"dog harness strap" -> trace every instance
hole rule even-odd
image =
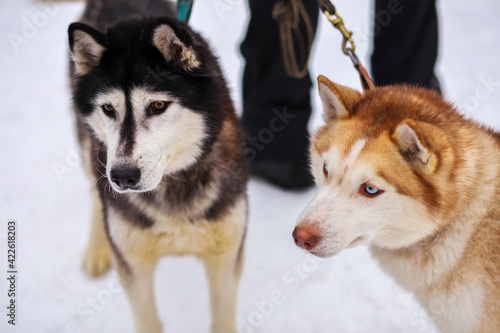
[[[375,88],[374,82],[373,81],[369,75],[367,70],[366,69],[361,63],[356,55],[352,49],[348,49],[347,54],[351,60],[360,77],[360,80],[364,91]]]
[[[355,64],[355,67],[359,74],[362,85],[364,91],[372,89],[376,88],[375,87],[375,85],[373,81],[369,75],[368,72],[365,67],[360,64],[362,63],[358,63],[357,67]]]
[[[275,4],[272,14],[274,20],[279,24],[281,47],[285,73],[291,77],[299,79],[305,77],[308,71],[308,62],[312,45],[313,33],[312,24],[305,8],[301,0],[283,0]],[[298,45],[294,44],[295,39]]]
[[[187,23],[189,20],[194,0],[178,0],[177,3],[176,9],[177,13],[177,19],[179,20]]]

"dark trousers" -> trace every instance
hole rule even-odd
[[[243,77],[243,109],[242,122],[249,136],[248,143],[251,151],[250,158],[269,158],[278,160],[299,162],[306,158],[308,145],[307,123],[311,113],[310,98],[311,79],[308,74],[304,79],[290,78],[285,74],[281,52],[278,26],[272,17],[272,9],[277,0],[249,0],[251,16],[246,36],[241,46],[241,51],[246,61]],[[372,74],[377,85],[406,82],[439,89],[439,85],[434,75],[434,66],[437,55],[437,17],[435,7],[435,0],[376,0],[374,51],[372,57]],[[314,31],[316,31],[319,10],[316,0],[302,0],[310,16]]]
[[[375,7],[375,28],[374,47],[371,59],[371,70],[376,85],[380,86],[398,83],[410,83],[439,91],[439,84],[434,73],[434,66],[436,61],[438,48],[438,25],[435,0],[420,0],[416,1],[406,0],[377,0]]]
[[[278,23],[272,19],[272,8],[278,0],[249,0],[251,15],[246,36],[241,46],[241,51],[246,61],[243,77],[243,111],[242,122],[249,135],[248,143],[251,150],[256,153],[256,157],[298,162],[307,157],[308,142],[307,123],[311,113],[310,98],[310,89],[312,85],[309,75],[301,79],[290,78],[285,74],[284,70],[280,44]],[[315,0],[302,0],[309,14],[314,32],[316,29],[319,10]]]

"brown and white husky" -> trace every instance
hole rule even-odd
[[[428,90],[403,86],[393,86],[378,88],[363,93],[331,82],[321,75],[318,79],[320,96],[323,104],[325,125],[315,133],[311,144],[312,170],[319,188],[318,192],[299,218],[293,236],[297,245],[320,257],[331,257],[346,248],[368,243],[374,258],[404,287],[413,292],[443,332],[500,332],[500,134],[466,119],[440,96]]]

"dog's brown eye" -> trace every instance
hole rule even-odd
[[[115,118],[115,110],[113,106],[114,105],[109,104],[105,104],[101,106],[101,108],[105,115],[111,118]]]
[[[326,165],[326,161],[323,165],[323,173],[326,179],[327,177],[328,179],[329,173]]]
[[[166,104],[165,102],[154,102],[153,104],[153,108],[157,111],[163,110],[165,108]]]
[[[160,101],[156,101],[151,103],[148,110],[150,115],[157,115],[163,113],[168,107],[171,103],[172,102]]]

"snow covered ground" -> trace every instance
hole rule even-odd
[[[68,53],[66,31],[68,24],[78,19],[84,3],[62,3],[55,6],[43,7],[28,0],[1,0],[0,6],[0,271],[0,332],[36,332],[133,332],[133,323],[124,294],[118,286],[113,271],[97,281],[87,278],[80,267],[89,232],[90,212],[89,184],[80,165],[67,79]],[[244,271],[241,282],[238,315],[240,332],[399,332],[435,332],[434,326],[412,297],[382,272],[364,247],[348,250],[329,260],[318,260],[305,254],[294,245],[291,234],[297,216],[313,196],[315,189],[301,194],[284,192],[257,180],[251,180],[249,185],[250,215]],[[441,40],[438,70],[447,99],[454,102],[473,118],[500,129],[500,1],[443,0],[438,2],[440,12]],[[159,310],[166,332],[208,332],[210,317],[207,285],[201,264],[192,258],[166,258],[160,263],[156,275],[156,292]],[[249,16],[245,0],[197,0],[192,17],[191,24],[208,38],[219,55],[232,89],[236,105],[241,106],[240,85],[243,62],[238,49]],[[323,74],[340,83],[359,88],[357,74],[340,51],[340,36],[322,17],[310,67],[314,77]],[[349,29],[354,30],[360,57],[367,65],[370,48],[372,2],[339,0],[335,2]],[[15,327],[7,324],[7,257],[6,234],[8,219],[16,219],[18,227],[17,321]],[[315,92],[315,113],[310,125],[314,129],[321,124],[320,103]],[[13,33],[22,39],[12,44]]]

